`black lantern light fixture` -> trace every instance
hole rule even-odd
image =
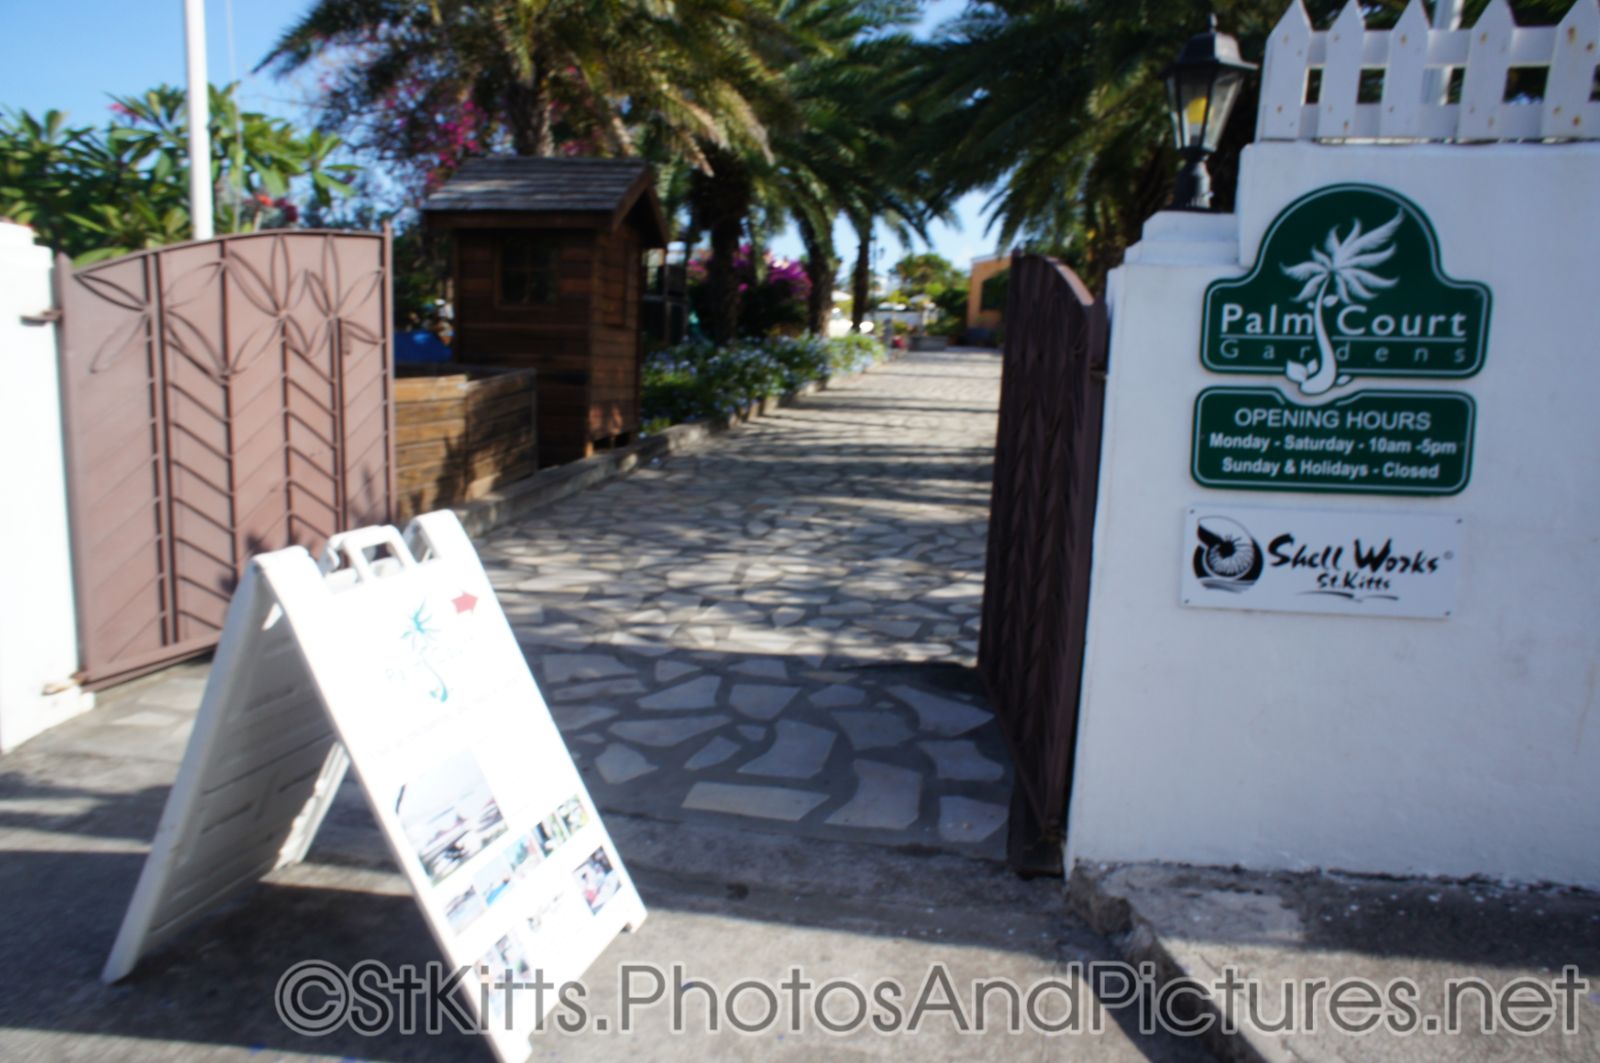
[[[1174,188],[1172,209],[1209,211],[1212,198],[1210,176],[1205,165],[1206,157],[1214,153],[1247,73],[1258,67],[1241,59],[1237,39],[1217,31],[1217,19],[1212,14],[1208,31],[1194,36],[1186,42],[1165,78],[1176,146],[1185,163]]]

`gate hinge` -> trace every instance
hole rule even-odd
[[[55,323],[60,321],[62,317],[62,311],[58,308],[51,308],[34,315],[21,315],[20,320],[23,325],[30,326],[41,326]]]

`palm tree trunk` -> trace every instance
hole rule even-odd
[[[740,295],[734,264],[742,228],[741,219],[735,217],[721,219],[710,228],[711,256],[707,264],[706,281],[709,293],[710,318],[706,323],[708,333],[713,343],[719,347],[727,345],[736,337],[739,314]]]
[[[690,195],[696,230],[709,231],[711,255],[706,268],[707,315],[704,325],[709,338],[718,346],[725,346],[736,338],[738,330],[740,296],[734,264],[745,219],[750,210],[753,194],[750,176],[742,161],[730,152],[709,145],[706,154],[712,168],[710,173],[695,172],[691,178]]]
[[[546,157],[555,155],[553,128],[553,103],[548,77],[540,65],[528,80],[513,85],[507,93],[507,99],[513,150],[517,155]]]
[[[858,249],[852,279],[852,333],[859,333],[868,308],[871,284],[871,243],[872,217],[853,217],[851,221],[858,235]]]
[[[517,156],[531,156],[536,154],[537,139],[534,129],[533,111],[529,95],[522,86],[517,86],[507,91],[507,113],[513,151]]]
[[[534,100],[534,133],[536,144],[536,152],[541,158],[555,155],[555,146],[553,128],[553,103],[548,77],[544,75],[542,67],[540,73],[536,76]]]
[[[826,234],[819,233],[805,216],[797,218],[799,231],[806,254],[805,268],[811,285],[807,309],[807,331],[813,335],[825,335],[832,302],[834,279],[838,264],[832,241],[831,224]]]

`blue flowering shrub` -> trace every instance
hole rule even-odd
[[[752,402],[793,391],[808,382],[860,372],[886,357],[882,344],[870,336],[855,334],[834,339],[808,335],[741,340],[720,349],[705,341],[692,341],[648,355],[643,366],[642,409],[646,431],[656,431],[675,423],[729,416]]]

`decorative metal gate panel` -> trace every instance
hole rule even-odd
[[[1092,298],[1079,278],[1054,258],[1015,255],[1010,271],[1002,384],[978,664],[1015,761],[1020,800],[1013,800],[1011,861],[1026,870],[1046,870],[1062,839],[1072,769],[1087,612],[1087,590],[1097,484],[1108,332],[1103,305]]]
[[[388,519],[394,499],[389,235],[298,230],[239,235],[145,251],[76,270],[63,258],[57,266],[61,377],[80,647],[86,684],[98,687],[206,650],[216,643],[236,578],[251,554],[298,543],[315,550],[335,531]]]

